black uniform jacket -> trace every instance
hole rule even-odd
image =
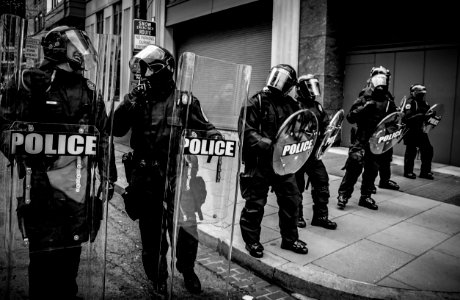
[[[269,91],[263,90],[248,100],[245,120],[244,117],[244,108],[241,110],[239,120],[239,131],[240,137],[243,141],[243,160],[246,166],[253,166],[260,158],[264,163],[271,162],[272,149],[272,145],[275,141],[277,133],[283,122],[292,114],[297,111],[299,107],[297,102],[289,96],[284,96],[273,93]]]
[[[397,111],[397,108],[392,98],[388,93],[378,99],[376,97],[371,88],[366,88],[359,98],[352,105],[349,112],[346,117],[350,124],[357,124],[356,140],[360,143],[367,143],[374,132],[378,124],[383,118],[389,114]],[[364,107],[367,102],[372,100],[376,101],[375,105],[369,105]]]
[[[403,109],[404,114],[403,121],[407,126],[408,130],[404,137],[404,141],[406,144],[412,142],[418,138],[423,132],[423,124],[425,120],[425,116],[430,107],[426,100],[421,101],[417,101],[414,97],[409,97],[406,102],[405,106]]]
[[[43,154],[18,156],[14,157],[18,163],[20,177],[24,178],[26,168],[30,168],[32,172],[30,179],[30,204],[24,204],[24,197],[18,197],[18,216],[25,221],[25,233],[29,239],[31,249],[45,249],[75,245],[87,240],[90,232],[98,229],[90,227],[88,202],[91,185],[91,179],[88,172],[94,163],[98,164],[100,180],[109,180],[113,182],[117,180],[114,152],[112,147],[111,161],[107,161],[110,140],[109,136],[110,130],[104,102],[101,97],[96,97],[95,85],[81,75],[54,68],[46,62],[38,69],[30,69],[27,78],[21,74],[22,82],[19,89],[12,79],[7,89],[3,91],[1,107],[2,122],[1,127],[4,139],[6,131],[14,121],[45,123],[74,124],[95,125],[99,132],[99,140],[96,158],[81,157],[81,192],[76,192],[76,169],[79,169],[76,157]],[[8,140],[1,139],[2,152],[9,158]],[[110,178],[106,177],[108,164],[110,164]],[[49,127],[50,131],[55,127]]]
[[[124,100],[119,106],[115,112],[114,127],[114,136],[123,136],[132,128],[130,144],[134,151],[134,161],[144,160],[157,163],[165,173],[169,156],[175,162],[178,151],[179,139],[183,129],[190,129],[195,131],[205,137],[210,137],[214,135],[219,135],[213,124],[208,121],[201,108],[199,101],[193,96],[190,105],[176,105],[175,96],[174,82],[170,82],[169,86],[162,92],[155,95],[150,92],[141,98],[129,95],[125,95]],[[170,165],[169,169],[175,171]]]

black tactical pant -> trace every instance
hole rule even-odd
[[[141,204],[141,213],[139,217],[139,223],[142,245],[142,257],[144,269],[148,278],[155,283],[163,281],[168,277],[166,257],[169,245],[167,239],[169,231],[169,239],[172,240],[173,226],[174,205],[173,201],[174,197],[173,191],[174,187],[170,188],[166,196],[166,209],[163,204],[165,196],[165,185],[166,179],[159,172],[157,168],[146,166],[133,169],[132,175],[132,189],[135,194],[134,198],[138,199]],[[183,226],[179,227],[177,240],[176,253],[177,262],[176,266],[179,271],[184,272],[194,268],[198,246],[198,237],[196,220],[192,219]]]
[[[380,156],[380,160],[379,171],[378,171],[380,179],[380,182],[385,183],[389,181],[391,177],[391,165],[393,153],[393,148],[392,148],[387,151],[381,154]]]
[[[327,207],[329,200],[329,179],[327,171],[322,161],[313,157],[308,159],[304,165],[296,174],[296,179],[301,198],[306,186],[304,174],[307,174],[311,185],[311,193],[313,201],[313,218],[328,217],[328,207]],[[299,208],[299,218],[303,216],[303,208],[302,201],[300,201]]]
[[[417,153],[417,147],[420,151],[421,167],[420,172],[425,173],[431,172],[431,164],[433,156],[433,148],[426,133],[412,134],[409,132],[405,140],[406,148],[404,159],[404,174],[413,173],[414,165],[414,161],[416,157]]]
[[[368,143],[364,144],[358,143],[350,147],[349,151],[349,155],[346,162],[345,169],[346,171],[339,188],[338,194],[350,198],[354,190],[354,186],[363,171],[362,179],[361,190],[361,196],[370,196],[374,187],[374,182],[378,172],[379,167],[386,158],[384,155],[374,155],[370,150]]]
[[[82,248],[79,245],[74,247],[58,249],[47,251],[38,251],[29,253],[30,260],[28,269],[29,279],[29,299],[74,299],[78,292],[77,279]]]
[[[264,213],[264,208],[267,202],[267,198],[270,185],[276,195],[279,208],[279,226],[282,239],[289,243],[298,240],[298,231],[297,227],[298,211],[298,206],[301,199],[294,174],[281,176],[275,174],[271,168],[258,168],[250,168],[246,167],[245,173],[240,174],[240,185],[242,196],[246,201],[245,206],[242,211],[240,220],[240,224],[243,240],[248,244],[252,244],[260,241],[261,225]]]

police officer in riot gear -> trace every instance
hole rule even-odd
[[[272,166],[273,144],[281,124],[293,113],[298,110],[298,104],[288,94],[296,84],[296,72],[289,64],[280,64],[271,68],[265,87],[248,101],[245,119],[242,109],[239,120],[239,132],[244,144],[243,151],[244,173],[240,174],[240,186],[242,195],[246,202],[241,214],[240,225],[243,239],[246,244],[246,250],[254,257],[259,258],[263,256],[263,247],[260,241],[261,224],[270,186],[276,194],[279,207],[279,222],[282,239],[281,248],[305,255],[308,251],[305,242],[298,239],[297,221],[298,217],[298,206],[301,200],[294,173],[282,176],[275,174]],[[245,132],[240,132],[243,127]]]
[[[93,159],[89,157],[87,163],[73,164],[80,159],[85,162],[85,156],[41,155],[25,156],[21,159],[16,157],[20,171],[29,170],[31,186],[29,203],[18,197],[18,219],[23,220],[22,234],[29,240],[29,260],[28,274],[30,299],[75,299],[78,291],[77,279],[82,249],[81,244],[89,240],[93,242],[99,228],[90,225],[102,219],[102,205],[99,210],[100,215],[90,217],[86,213],[89,207],[91,183],[91,179],[80,181],[81,198],[76,199],[79,194],[75,187],[75,174],[80,170],[82,178],[90,177],[83,174],[86,165],[91,165]],[[109,186],[108,200],[113,196],[113,182],[118,180],[113,152],[109,163],[106,159],[110,141],[109,135],[110,130],[104,102],[100,97],[96,97],[95,84],[81,75],[82,71],[95,66],[96,53],[91,42],[85,32],[66,26],[59,26],[48,32],[41,40],[45,58],[39,67],[23,70],[20,74],[19,87],[11,81],[9,86],[4,92],[9,94],[3,100],[1,109],[3,122],[1,130],[6,130],[14,120],[39,123],[95,125],[100,133],[96,162],[101,178],[100,191],[107,183]],[[107,163],[110,168],[110,178],[106,178]],[[65,185],[66,180],[74,182],[72,187]]]
[[[176,180],[175,167],[167,164],[174,164],[179,150],[179,137],[176,129],[172,135],[172,127],[179,128],[188,121],[189,127],[199,132],[207,131],[207,138],[221,135],[203,114],[198,100],[194,97],[185,101],[191,101],[188,111],[184,104],[175,102],[175,83],[173,79],[173,75],[175,68],[175,60],[169,51],[156,45],[149,45],[133,57],[130,63],[131,70],[139,67],[141,78],[140,83],[126,96],[115,112],[114,131],[114,136],[123,136],[132,128],[130,144],[133,150],[133,165],[130,176],[129,188],[129,198],[137,207],[142,244],[142,257],[144,269],[156,292],[163,295],[167,294],[167,280],[168,274],[166,257],[168,246],[166,235],[167,229],[172,233],[173,221],[175,178]],[[191,292],[196,293],[201,292],[201,284],[194,271],[194,264],[196,259],[198,243],[197,236],[197,226],[195,221],[187,230],[179,229],[176,251],[177,261],[176,267],[183,275],[186,288]],[[179,118],[173,118],[173,109],[180,110]],[[169,182],[165,191],[165,180]],[[162,204],[166,203],[167,208]]]
[[[403,121],[406,123],[408,130],[403,139],[406,146],[406,149],[404,159],[404,176],[411,179],[417,178],[413,171],[414,167],[414,162],[417,152],[417,147],[420,151],[421,157],[421,167],[419,177],[427,179],[434,179],[433,174],[431,171],[431,163],[433,155],[433,148],[429,140],[428,134],[423,132],[422,126],[427,117],[426,115],[430,107],[428,103],[425,99],[426,91],[426,87],[420,84],[415,84],[410,87],[410,97],[408,98],[404,108],[404,116]]]
[[[381,162],[379,166],[379,170],[378,173],[380,177],[379,188],[395,190],[399,190],[399,185],[395,181],[391,180],[391,163],[393,155],[393,148],[392,148],[382,154]],[[390,82],[391,74],[390,70],[382,66],[374,67],[371,69],[367,87],[369,87],[370,79],[374,76],[378,74],[382,74],[387,76],[387,86],[389,87]],[[394,98],[388,89],[387,94],[388,100],[394,102]],[[366,90],[366,87],[359,94],[360,98]],[[372,190],[372,193],[375,194],[376,190],[375,185]]]
[[[317,159],[315,155],[316,149],[320,144],[328,125],[330,121],[328,115],[324,110],[321,104],[315,100],[317,96],[320,96],[320,87],[318,81],[312,73],[299,77],[297,87],[297,100],[301,109],[308,109],[314,113],[319,123],[319,136],[312,154],[303,166],[296,174],[296,178],[301,197],[306,187],[304,174],[308,174],[308,179],[312,186],[311,193],[313,201],[313,217],[310,225],[323,227],[327,229],[337,229],[336,223],[328,219],[328,209],[327,205],[329,201],[329,179],[327,171],[322,161]],[[299,207],[298,227],[306,227],[306,223],[303,217],[303,206],[301,201]]]
[[[388,97],[388,79],[386,74],[376,74],[370,80],[369,86],[357,100],[353,104],[347,116],[347,120],[352,124],[357,124],[357,129],[354,143],[350,146],[348,158],[345,167],[346,171],[338,191],[338,207],[343,209],[346,205],[352,194],[355,185],[359,176],[364,169],[363,178],[361,188],[361,196],[359,200],[359,205],[370,209],[377,210],[378,208],[371,196],[378,170],[380,165],[385,162],[386,157],[383,155],[375,155],[370,151],[369,144],[369,140],[379,122],[387,115],[397,110],[396,105]]]

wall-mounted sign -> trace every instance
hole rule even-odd
[[[134,51],[141,50],[147,46],[153,44],[155,44],[156,40],[156,26],[155,22],[145,20],[135,19],[133,21],[133,39],[134,45],[133,47]]]
[[[38,39],[31,38],[27,38],[26,41],[25,45],[24,56],[27,58],[33,59],[37,59],[39,58],[40,40]]]

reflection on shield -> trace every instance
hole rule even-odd
[[[376,155],[381,154],[389,150],[401,140],[404,135],[406,131],[406,125],[402,123],[403,113],[399,112],[393,112],[380,121],[375,130],[373,134],[369,140],[370,148],[371,152]]]
[[[111,160],[111,134],[104,125],[110,124],[113,100],[117,77],[115,66],[119,51],[119,37],[110,35],[95,35],[89,38],[98,51],[97,66],[91,70],[95,76],[85,75],[89,82],[76,76],[72,77],[73,83],[84,91],[72,99],[78,103],[67,104],[62,84],[50,85],[55,81],[65,79],[52,76],[46,66],[39,43],[34,44],[38,54],[32,57],[22,51],[28,37],[24,36],[24,20],[16,16],[3,14],[0,18],[0,42],[7,47],[0,47],[0,57],[5,58],[0,68],[1,88],[0,118],[3,128],[0,141],[0,225],[1,236],[0,259],[0,299],[21,299],[35,288],[46,289],[47,296],[55,298],[51,293],[63,289],[59,282],[68,284],[74,279],[66,280],[71,272],[78,286],[77,298],[104,299],[107,202],[109,170],[108,164]]]
[[[405,95],[401,100],[399,107],[399,110],[402,111],[403,111],[407,101],[407,99]]]
[[[433,104],[427,112],[425,118],[422,129],[424,133],[428,133],[438,125],[442,118],[444,114],[444,105],[442,104]]]
[[[182,271],[190,265],[184,266],[183,262],[191,259],[198,250],[207,248],[197,247],[202,243],[206,244],[206,235],[218,235],[223,252],[231,256],[234,223],[238,192],[238,176],[241,164],[240,149],[242,145],[239,141],[237,125],[241,107],[245,113],[251,70],[250,66],[238,64],[196,55],[187,51],[179,58],[176,88],[176,105],[173,118],[182,120],[182,126],[172,126],[171,142],[179,138],[178,149],[170,148],[171,155],[168,173],[176,175],[176,179],[172,178],[168,182],[174,182],[174,203],[173,232],[171,244],[171,274],[170,295],[174,298],[176,282],[183,281],[176,274],[176,270]],[[209,121],[212,126],[199,125]],[[226,272],[230,272],[230,261]],[[229,275],[224,275],[226,281]],[[200,124],[195,121],[201,119]],[[197,107],[198,102],[202,109]]]
[[[307,160],[312,152],[317,138],[318,130],[318,122],[314,113],[307,109],[303,109],[294,113],[285,120],[278,131],[273,151],[273,169],[277,175],[282,175],[293,174],[299,170]]]
[[[327,127],[323,138],[321,142],[321,143],[317,149],[316,156],[317,159],[320,160],[324,154],[328,151],[328,149],[332,146],[340,132],[344,118],[344,109],[340,109],[334,116]]]

